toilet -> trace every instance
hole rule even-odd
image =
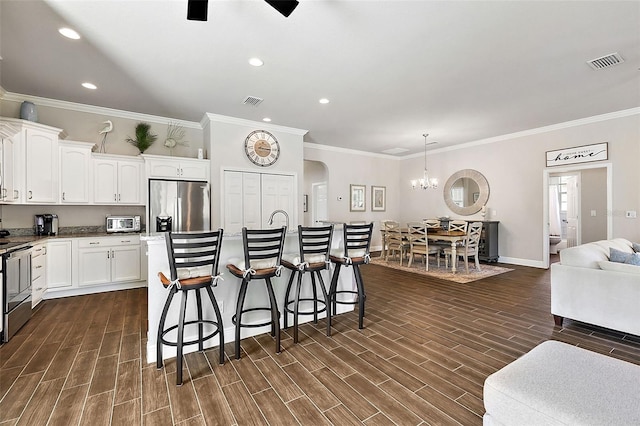
[[[550,248],[549,252],[552,254],[557,254],[558,252],[557,248],[558,244],[562,241],[561,236],[557,235],[550,235],[549,238],[549,242]]]

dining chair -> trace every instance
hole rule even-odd
[[[424,219],[423,224],[428,228],[439,228],[440,226],[440,221],[437,219]]]
[[[411,267],[414,255],[419,254],[424,256],[425,270],[429,271],[429,255],[434,254],[436,258],[438,267],[440,266],[440,253],[442,249],[440,246],[434,245],[430,245],[427,236],[427,228],[425,224],[421,222],[411,222],[407,224],[408,226],[408,239],[410,247],[408,266]]]
[[[465,267],[466,273],[469,273],[468,258],[473,255],[475,262],[475,270],[480,271],[478,252],[479,248],[479,242],[481,235],[483,223],[481,222],[472,222],[469,226],[467,236],[463,242],[461,247],[456,250],[456,259],[451,259],[452,264],[458,261],[458,258],[463,257],[465,262]],[[448,260],[452,253],[451,247],[444,249],[446,265],[448,268]]]
[[[395,228],[399,228],[399,222],[392,220],[382,220],[380,229],[382,241],[382,247],[380,257],[386,259],[387,249],[387,231]]]
[[[468,226],[468,222],[464,220],[453,220],[449,222],[449,226],[448,230],[451,231],[461,231],[466,233],[467,231]]]
[[[386,234],[387,246],[386,252],[385,261],[389,261],[389,257],[390,253],[394,258],[397,251],[399,254],[399,259],[400,265],[402,265],[403,259],[410,246],[409,243],[401,229],[399,228],[393,228],[388,230]]]

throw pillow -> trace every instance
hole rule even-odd
[[[631,253],[627,258],[624,263],[627,264],[638,266],[640,266],[640,253]]]
[[[611,262],[624,263],[625,263],[627,259],[631,253],[624,252],[620,250],[614,248],[610,248],[610,254],[609,259]]]
[[[636,253],[640,252],[640,243],[634,243],[636,242],[632,243],[632,247],[635,253],[636,251]]]

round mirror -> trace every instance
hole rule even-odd
[[[489,186],[487,180],[482,174],[475,170],[469,169],[465,169],[454,173],[447,181],[444,187],[444,198],[447,205],[454,213],[462,215],[469,215],[479,212],[489,199]]]

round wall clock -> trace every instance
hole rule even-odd
[[[280,146],[276,138],[270,133],[264,130],[257,130],[250,133],[245,140],[245,153],[249,160],[258,166],[265,167],[273,165],[278,160],[280,153]]]

